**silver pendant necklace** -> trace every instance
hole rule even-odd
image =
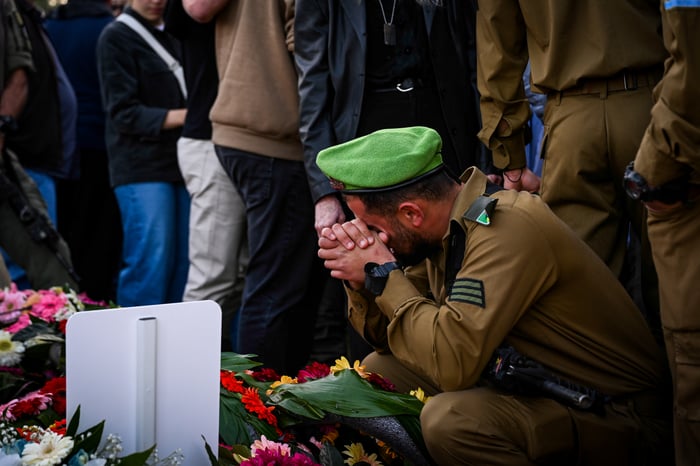
[[[388,21],[385,12],[382,0],[378,0],[384,22],[383,29],[384,40],[384,44],[388,46],[395,46],[397,42],[396,26],[393,23],[397,0],[393,0],[392,9],[390,17]]]

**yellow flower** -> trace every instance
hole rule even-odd
[[[286,384],[297,384],[298,382],[297,378],[293,378],[289,376],[283,375],[280,379],[280,380],[273,382],[270,386],[270,388],[275,388],[281,385]]]
[[[365,370],[365,366],[361,366],[359,360],[356,360],[352,366],[346,358],[347,357],[341,356],[341,358],[335,360],[335,365],[330,368],[331,373],[335,374],[336,373],[345,370],[355,370],[361,377],[365,378],[368,376]]]
[[[351,368],[349,361],[347,360],[345,356],[341,356],[341,358],[335,360],[335,365],[330,368],[331,373],[335,374],[337,372]]]
[[[410,391],[410,395],[412,395],[425,404],[432,397],[426,395],[423,390],[419,387],[415,390]]]
[[[343,452],[343,454],[349,457],[343,462],[351,466],[360,463],[366,463],[371,466],[384,466],[378,459],[376,454],[367,454],[364,449],[363,445],[360,443],[353,443],[346,446],[346,448]]]

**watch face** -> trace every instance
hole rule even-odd
[[[629,197],[635,200],[639,200],[642,196],[643,190],[638,183],[631,179],[625,178],[624,183],[625,190]]]
[[[624,187],[629,197],[635,200],[639,200],[648,189],[646,182],[642,176],[633,170],[632,164],[629,164],[625,172],[624,179]]]

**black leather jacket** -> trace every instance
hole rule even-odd
[[[295,58],[299,76],[300,110],[300,133],[304,148],[305,165],[314,202],[325,196],[335,192],[315,162],[318,152],[327,147],[355,138],[361,111],[365,82],[366,26],[364,0],[296,0],[295,29]],[[480,127],[476,81],[476,66],[474,32],[476,0],[445,0],[449,25],[449,35],[443,35],[451,40],[457,56],[451,54],[433,55],[435,78],[439,88],[453,89],[457,86],[465,86],[471,97],[466,109],[463,101],[455,99],[447,94],[442,103],[446,121],[471,118],[474,134],[469,134],[469,147],[461,147],[457,143],[457,150],[466,153],[478,152],[479,167],[485,169],[483,162],[490,159],[475,135]],[[442,44],[431,44],[431,48],[442,49]]]

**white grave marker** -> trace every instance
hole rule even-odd
[[[104,420],[105,424],[103,439],[110,433],[121,435],[124,450],[121,456],[146,449],[156,444],[161,459],[179,448],[184,456],[184,464],[189,466],[210,465],[205,449],[204,437],[216,455],[218,445],[221,337],[221,308],[213,301],[192,302],[78,312],[70,318],[67,325],[66,348],[67,414],[69,419],[80,405],[80,432]]]

